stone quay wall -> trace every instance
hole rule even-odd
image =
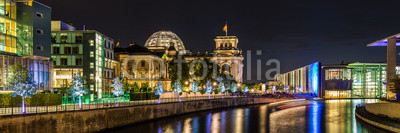
[[[383,115],[387,116],[391,118],[395,118],[399,119],[400,117],[400,103],[382,102],[384,103],[370,103],[366,104],[366,110],[371,113],[377,115]]]
[[[288,100],[290,99],[257,98],[256,98],[227,98],[223,99],[214,99],[206,100],[188,101],[173,103],[168,103],[156,105],[149,105],[128,107],[110,108],[92,110],[88,110],[65,112],[58,112],[38,114],[31,114],[7,116],[0,116],[0,132],[74,132],[72,133],[81,132],[95,132],[126,125],[164,117],[171,116],[200,111],[237,106],[270,103]]]

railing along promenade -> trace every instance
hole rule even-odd
[[[128,101],[122,101],[116,100],[112,101],[96,102],[86,103],[82,103],[82,108],[79,108],[79,104],[68,104],[48,106],[34,106],[26,105],[25,110],[26,108],[25,114],[34,114],[54,112],[72,111],[85,110],[101,109],[105,108],[128,107],[138,106],[151,105],[155,105],[160,104],[180,102],[187,101],[193,101],[210,99],[233,98],[242,98],[246,96],[228,96],[216,95],[214,96],[198,96],[194,97],[168,98],[161,98],[160,101],[157,99],[150,100]],[[17,107],[13,107],[0,108],[0,116],[9,115],[23,115],[21,106]],[[254,94],[250,96],[247,97],[251,97],[258,96],[258,94],[254,95]]]

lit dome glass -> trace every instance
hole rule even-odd
[[[154,33],[148,38],[148,39],[145,44],[145,47],[163,47],[166,49],[169,47],[171,42],[175,43],[174,44],[175,49],[179,52],[184,51],[185,49],[184,45],[180,38],[174,33],[170,31],[159,31]]]

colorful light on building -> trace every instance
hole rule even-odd
[[[309,68],[308,79],[309,77],[309,89],[312,93],[317,94],[318,94],[319,87],[320,83],[320,67],[319,62],[317,62],[312,64],[311,64]]]

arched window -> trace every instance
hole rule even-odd
[[[228,64],[224,64],[222,67],[222,72],[225,73],[230,73],[230,65]]]
[[[223,47],[223,43],[220,43],[220,47]]]
[[[225,47],[228,47],[227,43],[225,43]]]
[[[232,43],[229,43],[229,47],[232,47]]]

